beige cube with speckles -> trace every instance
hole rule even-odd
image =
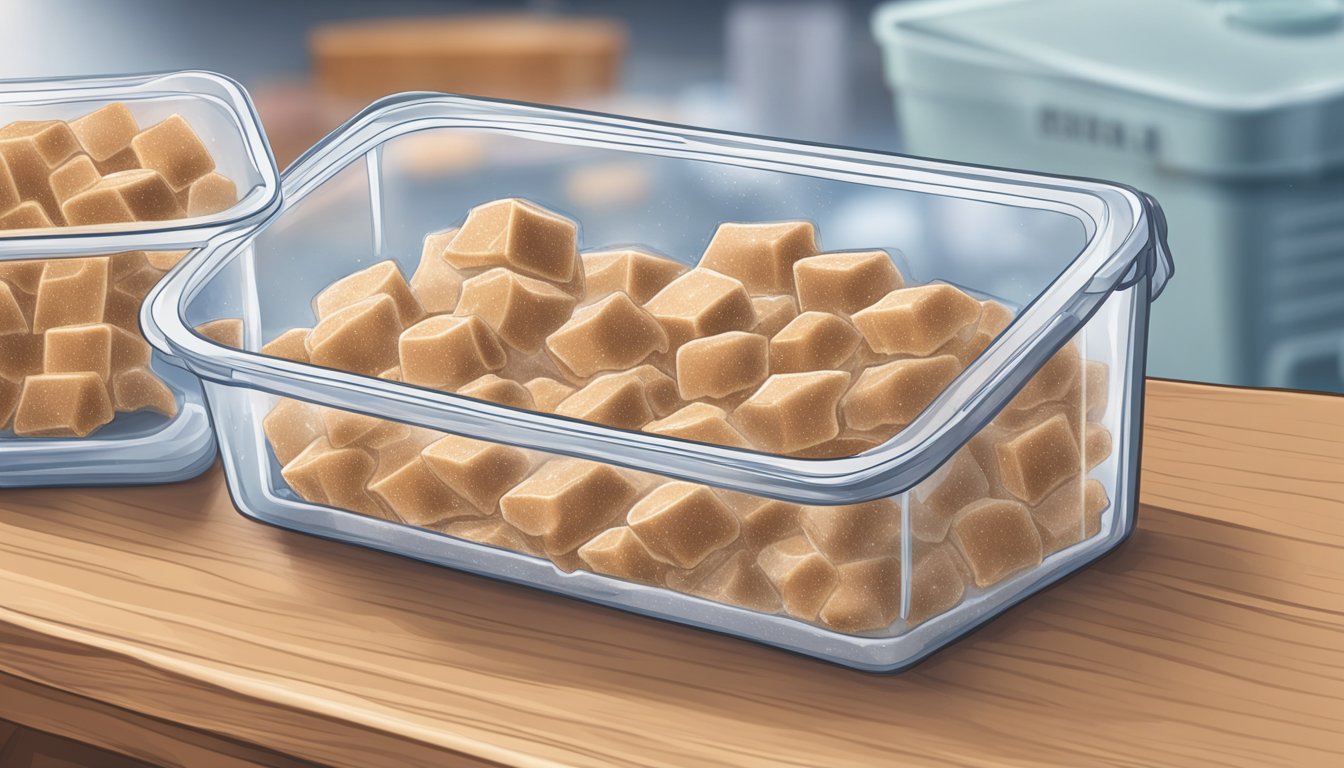
[[[215,160],[188,122],[179,115],[173,115],[138,134],[131,141],[131,146],[140,167],[158,172],[174,191],[187,189],[192,183],[215,170]]]
[[[39,335],[52,327],[102,322],[109,281],[109,261],[104,257],[58,259],[48,261],[44,267],[38,287],[32,324],[32,332]]]
[[[594,572],[631,581],[650,584],[660,583],[668,569],[667,565],[656,558],[628,526],[618,526],[602,532],[578,548],[578,555],[588,569]]]
[[[513,349],[528,353],[540,350],[544,340],[569,319],[576,303],[575,298],[547,282],[519,274],[503,268],[496,268],[466,280],[461,287],[461,295],[455,312],[460,315],[476,315],[493,328],[504,343]]]
[[[630,371],[601,375],[560,403],[555,410],[557,414],[628,430],[639,430],[655,418],[647,396],[645,383]]]
[[[234,181],[216,172],[210,172],[191,183],[184,195],[179,193],[180,200],[187,216],[193,217],[209,215],[227,210],[238,202],[238,189]]]
[[[676,359],[677,380],[680,396],[686,400],[706,398],[718,399],[746,390],[755,390],[770,373],[769,341],[765,336],[739,331],[733,331],[689,341],[677,350]]]
[[[1043,555],[1041,539],[1028,509],[1018,502],[993,499],[985,499],[970,505],[959,512],[950,527],[950,538],[969,566],[978,587],[987,587],[1011,575],[1040,563]]]
[[[821,370],[840,370],[847,366],[863,342],[858,332],[850,322],[836,315],[825,312],[809,311],[799,315],[776,334],[769,342],[770,370],[774,373],[796,373]]]
[[[741,448],[750,448],[750,444],[742,434],[729,424],[726,411],[709,403],[691,403],[666,417],[649,423],[642,429],[647,432],[701,442]]]
[[[447,434],[422,449],[422,456],[427,465],[443,482],[485,514],[493,513],[501,496],[524,479],[534,463],[526,451],[518,448]]]
[[[891,292],[904,287],[904,280],[887,251],[873,251],[826,253],[800,260],[793,265],[795,286],[801,311],[818,311],[847,316],[873,304]]]
[[[637,248],[585,252],[581,255],[586,283],[586,301],[591,302],[617,292],[625,293],[635,304],[643,304],[688,269],[684,264],[663,256]]]
[[[66,200],[60,207],[66,224],[76,226],[169,220],[184,217],[185,212],[171,189],[162,176],[151,170],[138,169],[114,173],[103,177],[91,186]]]
[[[172,418],[177,412],[176,398],[171,389],[146,366],[139,366],[117,371],[112,376],[110,383],[110,392],[114,407],[119,412],[131,412],[143,410],[150,410]]]
[[[522,409],[535,409],[535,404],[530,391],[516,381],[502,378],[494,374],[487,374],[457,389],[458,394],[476,399]]]
[[[892,291],[875,303],[853,314],[852,320],[872,349],[878,353],[927,356],[932,354],[968,326],[977,322],[982,311],[980,302],[951,285],[931,284]]]
[[[502,517],[528,536],[539,536],[548,555],[569,554],[600,532],[620,521],[637,496],[636,487],[620,472],[611,466],[572,459],[554,459],[543,465],[536,472],[503,495],[499,502]]]
[[[551,378],[539,377],[530,380],[524,385],[532,396],[535,409],[542,411],[553,412],[560,403],[575,392],[576,388]]]
[[[413,293],[424,310],[432,314],[451,313],[456,308],[461,292],[461,286],[464,276],[444,258],[444,251],[458,230],[454,229],[429,234],[424,239],[420,261],[409,283]]]
[[[838,584],[839,574],[835,566],[825,557],[803,536],[795,536],[773,544],[760,552],[757,562],[780,596],[785,609],[790,615],[809,621],[815,620],[819,612]]]
[[[790,453],[818,445],[836,437],[841,432],[836,408],[850,381],[850,374],[838,370],[806,373],[773,375],[749,398],[733,412],[730,420],[757,448],[777,453]]]
[[[365,451],[355,448],[335,448],[323,437],[318,437],[280,471],[283,478],[300,496],[306,500],[387,520],[390,516],[385,506],[367,491],[366,485],[374,471],[374,459]]]
[[[802,259],[816,255],[819,251],[814,227],[810,222],[800,221],[766,223],[726,223],[719,225],[698,266],[733,277],[740,281],[752,295],[792,293],[794,288],[794,264]]]
[[[13,429],[17,436],[86,436],[98,428],[112,421],[115,412],[104,380],[95,373],[53,373],[28,376],[24,381],[15,412]]]
[[[574,222],[528,201],[519,199],[504,199],[482,204],[470,210],[463,224],[444,250],[444,258],[458,270],[477,271],[504,266],[520,274],[568,287],[567,292],[576,295],[573,289],[576,273],[583,274],[577,246],[577,227]]]
[[[369,485],[369,490],[380,498],[403,521],[409,524],[423,527],[462,517],[480,517],[480,511],[456,493],[433,472],[419,455],[408,460],[404,465]]]
[[[757,320],[751,299],[742,283],[731,277],[703,268],[696,268],[676,279],[646,303],[644,307],[662,326],[667,335],[670,349],[676,349],[690,340],[731,331],[746,331],[755,326]]]
[[[546,338],[545,345],[550,357],[568,374],[576,378],[586,378],[605,371],[624,370],[641,363],[652,354],[667,351],[669,347],[668,337],[660,323],[648,312],[634,303],[627,294],[618,292],[575,312]]]
[[[799,525],[815,548],[832,561],[838,563],[892,554],[900,552],[901,510],[899,502],[893,499],[880,499],[864,503],[834,506],[804,506],[799,516]]]
[[[931,358],[912,358],[899,360],[865,369],[841,403],[841,411],[848,427],[858,430],[869,430],[881,427],[904,427],[916,418],[946,387],[962,370],[961,362],[950,354]]]
[[[396,364],[396,352],[399,347],[402,378],[406,383],[435,388],[453,390],[488,373],[498,371],[506,362],[505,350],[492,328],[477,316],[462,317],[447,315],[431,316],[401,333],[398,345],[394,346],[392,360],[379,371]]]
[[[1078,435],[1066,416],[1058,414],[1049,419],[997,445],[996,453],[1000,478],[1005,488],[1017,498],[1029,504],[1037,504],[1067,479],[1077,474],[1083,467]]]
[[[879,631],[888,627],[899,617],[901,603],[901,563],[896,556],[885,556],[838,565],[836,586],[818,613],[818,621],[832,629],[851,633]]]
[[[314,304],[317,317],[321,320],[346,307],[374,296],[385,295],[393,301],[399,322],[405,327],[410,327],[424,317],[424,312],[395,262],[388,259],[340,279],[330,285],[317,295]]]
[[[658,560],[685,569],[695,567],[713,552],[735,541],[740,533],[738,519],[724,502],[707,486],[685,482],[673,481],[659,486],[639,500],[626,516],[629,526]]]
[[[799,315],[799,311],[796,300],[790,295],[753,296],[751,300],[757,319],[750,331],[768,337],[773,337]]]

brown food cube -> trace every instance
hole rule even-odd
[[[183,196],[180,192],[179,197],[186,197],[182,204],[188,217],[204,216],[224,211],[234,206],[238,201],[237,185],[231,179],[212,171],[192,182]]]
[[[740,539],[748,548],[759,550],[771,544],[800,533],[799,522],[802,507],[796,504],[741,493],[719,490],[719,494],[738,517],[741,530]]]
[[[464,223],[445,249],[443,258],[460,270],[476,271],[498,267],[506,267],[521,274],[564,286],[567,293],[576,295],[573,284],[577,273],[581,284],[582,268],[577,247],[577,227],[574,222],[528,201],[519,199],[503,199],[477,206],[470,210]]]
[[[477,517],[481,515],[480,511],[456,493],[439,478],[420,457],[416,456],[399,468],[369,485],[369,490],[379,497],[407,524],[423,527],[462,517]]]
[[[695,441],[741,448],[752,447],[743,435],[728,423],[726,411],[708,403],[692,403],[664,418],[651,422],[643,427],[643,431]]]
[[[757,320],[751,299],[742,283],[731,277],[703,268],[696,268],[676,279],[647,302],[644,307],[662,326],[667,335],[669,348],[675,350],[689,340],[731,331],[745,331],[755,327]]]
[[[901,564],[897,557],[885,556],[843,564],[837,567],[837,584],[818,614],[819,621],[829,628],[848,633],[871,632],[887,628],[899,617],[901,602]]]
[[[910,493],[910,518],[912,533],[916,538],[937,543],[945,538],[952,519],[963,507],[990,496],[990,487],[984,472],[970,450],[962,448],[932,474],[918,484]]]
[[[698,266],[730,276],[739,280],[752,295],[792,293],[794,288],[794,263],[819,253],[813,225],[809,222],[792,221],[773,223],[724,223],[719,226]]]
[[[1012,574],[1041,563],[1042,557],[1042,543],[1029,510],[1018,502],[993,499],[985,499],[967,506],[954,519],[950,528],[950,538],[970,567],[976,584],[983,589]]]
[[[9,211],[20,204],[22,199],[14,176],[10,168],[9,162],[4,154],[0,151],[0,214]]]
[[[764,613],[777,613],[782,607],[780,596],[767,576],[757,563],[754,554],[744,551],[737,551],[721,562],[715,562],[713,568],[689,590],[692,594],[712,600],[737,606]]]
[[[136,366],[117,371],[112,375],[110,388],[112,403],[118,412],[132,412],[146,409],[155,411],[170,418],[178,413],[176,399],[171,389],[146,366]]]
[[[261,347],[263,354],[299,362],[309,362],[307,347],[307,339],[312,330],[308,328],[295,328],[284,332],[271,341]]]
[[[310,361],[314,364],[369,376],[373,376],[398,364],[398,349],[407,347],[395,300],[384,294],[377,294],[335,311],[323,318],[314,326],[307,339],[307,349]],[[427,320],[408,330],[407,335],[425,325]],[[406,362],[404,358],[401,362],[405,368]]]
[[[532,555],[540,554],[531,541],[501,518],[465,518],[451,521],[431,527],[458,538],[494,547]]]
[[[279,463],[283,466],[288,464],[315,440],[325,435],[321,412],[316,405],[300,400],[282,397],[263,419],[263,430]]]
[[[1005,330],[1015,318],[1015,313],[1002,303],[992,300],[981,301],[982,312],[978,325],[978,330],[988,334],[992,337],[996,337]]]
[[[770,370],[775,373],[795,373],[822,370],[837,370],[843,368],[859,348],[861,338],[857,330],[847,321],[833,314],[815,311],[807,311],[797,316],[769,341]]]
[[[485,514],[493,514],[501,496],[524,479],[533,465],[527,452],[518,448],[451,435],[441,437],[424,448],[421,455],[427,465],[443,482]]]
[[[948,545],[940,545],[929,550],[912,563],[910,578],[910,602],[907,620],[913,626],[945,612],[961,602],[965,591],[965,584],[961,572],[960,555]]]
[[[457,393],[469,397],[522,409],[534,410],[535,404],[530,391],[516,381],[502,378],[494,374],[487,374],[457,389]]]
[[[757,562],[780,596],[784,608],[791,616],[810,621],[814,620],[838,583],[839,575],[835,566],[813,547],[806,537],[800,535],[772,544],[759,554]]]
[[[182,259],[186,255],[187,251],[148,251],[143,253],[147,263],[154,268],[162,272],[166,272],[176,266]]]
[[[238,349],[243,348],[244,334],[244,329],[242,320],[238,318],[221,318],[197,325],[194,329],[197,333],[222,345]]]
[[[1088,360],[1085,364],[1085,376],[1083,392],[1085,414],[1088,420],[1098,421],[1102,419],[1107,409],[1109,389],[1109,368],[1107,364],[1096,361]]]
[[[677,350],[676,359],[677,382],[680,395],[685,400],[704,398],[721,398],[745,390],[753,390],[764,381],[770,372],[770,342],[765,336],[739,331],[732,331],[689,341]]]
[[[105,176],[92,186],[67,200],[61,207],[65,222],[73,226],[179,219],[185,215],[172,190],[161,176],[155,171],[141,169],[117,172]]]
[[[42,226],[59,225],[65,223],[51,187],[49,178],[51,171],[62,164],[79,150],[78,142],[68,125],[60,121],[16,121],[0,129],[0,154],[21,200],[35,202],[40,206],[50,223]]]
[[[398,345],[403,379],[407,383],[434,388],[451,390],[503,367],[507,358],[498,336],[481,318],[474,316],[465,317],[439,315],[428,318],[409,328],[401,334]],[[382,370],[396,363],[394,351],[393,359]]]
[[[86,436],[98,428],[112,421],[115,414],[104,380],[94,373],[57,373],[31,375],[25,379],[16,409],[13,429],[17,436]]]
[[[1060,414],[997,445],[996,451],[1000,478],[1005,488],[1014,496],[1030,504],[1036,504],[1068,478],[1078,473],[1082,466],[1077,434],[1064,415]]]
[[[688,270],[685,265],[666,257],[635,248],[587,252],[581,256],[586,282],[586,301],[593,301],[615,292],[623,292],[636,304],[644,304],[668,284]]]
[[[800,526],[815,548],[833,562],[840,563],[882,556],[899,554],[901,546],[901,505],[896,499],[880,499],[864,503],[836,506],[804,506],[799,517]]]
[[[864,370],[853,387],[844,397],[840,407],[846,423],[852,429],[863,430],[894,426],[902,429],[914,420],[944,389],[962,370],[961,362],[949,354],[931,358],[911,358],[898,360]]]
[[[102,323],[77,326],[64,326],[48,329],[44,335],[43,373],[71,373],[94,372],[106,383],[115,372],[148,365],[151,353],[149,346],[142,338],[109,324]]]
[[[32,327],[33,334],[40,334],[52,327],[102,322],[109,281],[109,261],[104,257],[54,259],[46,262],[38,287]]]
[[[1112,449],[1112,435],[1103,425],[1093,422],[1088,422],[1084,429],[1084,445],[1083,449],[1085,468],[1090,469],[1094,468],[1110,456]]]
[[[9,284],[0,280],[0,336],[19,333],[25,334],[30,331],[29,320],[22,304]]]
[[[1077,345],[1071,341],[1053,355],[1032,377],[1005,407],[1006,411],[1026,411],[1033,410],[1047,403],[1065,400],[1070,394],[1075,392],[1082,379],[1082,359]]]
[[[550,378],[538,377],[530,380],[524,385],[531,394],[534,402],[535,409],[542,411],[553,412],[560,403],[575,392],[575,388]]]
[[[876,251],[826,253],[801,260],[793,265],[794,277],[799,305],[802,311],[817,311],[847,316],[873,304],[891,292],[904,287],[904,280],[887,251]]]
[[[1100,515],[1110,503],[1103,484],[1094,479],[1085,479],[1080,476],[1065,483],[1036,506],[1031,508],[1031,514],[1041,536],[1043,549],[1046,554],[1055,552],[1096,535],[1100,529]]]
[[[463,277],[444,257],[445,249],[458,230],[454,229],[429,234],[425,237],[419,264],[410,281],[411,290],[424,310],[432,314],[450,313],[456,308],[461,292]]]
[[[680,396],[676,381],[653,365],[645,364],[631,369],[628,374],[639,380],[644,386],[646,399],[654,416],[658,418],[663,418],[680,409],[684,404]]]
[[[132,140],[139,131],[138,125],[132,113],[124,103],[115,102],[106,105],[84,116],[70,122],[69,126],[82,149],[95,161],[106,161],[129,147]]]
[[[36,229],[52,227],[53,223],[40,204],[34,201],[27,201],[22,203],[0,216],[0,230],[11,230]]]
[[[540,537],[547,554],[553,556],[572,552],[585,542],[620,519],[637,495],[636,487],[622,473],[607,465],[566,458],[552,459],[500,498],[499,505],[503,518],[527,535]]]
[[[666,352],[669,348],[669,340],[660,323],[650,314],[638,306],[624,293],[614,293],[596,303],[578,310],[544,340],[547,352],[566,374],[581,380],[604,371],[623,370],[639,364],[655,352]]]
[[[631,372],[605,374],[597,378],[560,403],[555,410],[556,414],[589,421],[622,429],[639,430],[655,418],[648,400],[645,383]]]
[[[925,356],[932,354],[969,325],[977,322],[982,310],[979,302],[953,286],[943,283],[894,290],[872,305],[853,314],[852,319],[872,350],[882,354],[903,354]]]
[[[602,532],[579,548],[576,553],[589,569],[594,572],[641,583],[656,584],[661,582],[669,566],[655,558],[628,526],[618,526]]]
[[[708,486],[676,481],[660,485],[636,503],[626,516],[629,526],[657,559],[679,568],[693,568],[715,551],[735,541],[739,533],[738,519],[722,500]]]
[[[162,273],[145,264],[140,268],[115,280],[115,287],[143,303],[144,299],[162,277]],[[112,270],[116,269],[117,260],[113,259],[112,264]]]
[[[0,430],[9,429],[21,393],[22,383],[0,378]]]
[[[366,451],[355,448],[335,448],[323,437],[319,437],[281,469],[282,477],[300,497],[310,502],[326,505],[382,519],[394,519],[380,501],[367,492],[366,484],[373,474],[374,460]]]
[[[215,169],[215,160],[190,125],[179,115],[173,115],[134,136],[130,144],[139,166],[157,172],[175,192],[186,189],[194,182]]]
[[[89,157],[81,154],[70,159],[52,172],[49,179],[54,199],[58,205],[62,205],[71,198],[95,185],[102,178]]]
[[[368,449],[375,449],[405,436],[410,427],[399,422],[325,406],[321,411],[324,433],[334,448],[356,446]]]
[[[44,337],[38,334],[15,333],[17,334],[0,335],[0,377],[15,382],[22,381],[24,377],[42,372],[44,349]]]
[[[805,458],[835,458],[855,456],[879,446],[885,441],[878,437],[858,433],[842,434],[838,437],[796,453],[797,456]]]
[[[319,320],[325,319],[337,311],[374,296],[385,295],[393,301],[398,319],[403,327],[409,327],[420,321],[425,314],[394,261],[386,260],[336,281],[319,293],[314,302],[315,311]]]
[[[380,440],[377,446],[369,446],[367,441],[362,441],[356,446],[375,457],[375,469],[369,482],[377,482],[403,467],[412,460],[422,454],[424,448],[443,436],[443,433],[424,428],[402,425],[403,429],[396,431],[400,436],[386,442]],[[374,437],[383,437],[388,433],[380,432],[370,433]]]
[[[791,453],[818,445],[836,437],[840,430],[837,414],[837,405],[850,380],[850,374],[837,371],[773,375],[747,400],[734,411],[730,421],[759,449],[777,453]]]
[[[799,311],[795,299],[789,295],[772,295],[768,296],[758,296],[751,299],[757,321],[750,331],[768,337],[774,336],[798,316]]]
[[[502,341],[513,349],[529,353],[540,350],[545,339],[569,319],[576,302],[575,298],[549,283],[515,273],[503,268],[496,268],[466,280],[461,287],[461,296],[455,312],[460,315],[474,314],[480,317],[496,331]]]

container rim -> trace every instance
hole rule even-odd
[[[161,222],[22,230],[0,233],[0,261],[138,250],[187,250],[197,248],[222,234],[260,226],[280,210],[281,194],[280,174],[253,103],[241,84],[227,76],[203,70],[176,71],[112,76],[0,80],[0,106],[56,104],[68,101],[113,101],[153,96],[176,96],[206,100],[220,106],[232,117],[251,165],[256,169],[260,181],[243,199],[225,211],[205,216]]]
[[[1052,283],[915,421],[882,445],[854,457],[801,459],[618,429],[556,415],[526,411],[456,395],[234,349],[198,335],[186,322],[185,306],[226,263],[250,247],[258,231],[231,233],[207,244],[198,255],[156,286],[141,312],[145,336],[155,347],[202,378],[496,442],[602,462],[798,503],[851,504],[901,493],[933,471],[1000,409],[1048,357],[1064,344],[1114,290],[1144,283],[1154,297],[1171,272],[1160,211],[1149,197],[1122,185],[943,162],[899,155],[779,140],[516,102],[444,94],[404,93],[376,101],[309,150],[285,172],[283,211],[296,204],[337,172],[396,136],[432,128],[467,128],[614,149],[828,177],[877,186],[1063,212],[1076,218],[1087,232],[1087,245]],[[255,318],[244,318],[250,342],[260,331]]]

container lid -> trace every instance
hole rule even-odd
[[[1174,119],[1163,126],[1166,133],[1200,133],[1186,154],[1216,153],[1207,164],[1267,169],[1290,166],[1311,169],[1344,157],[1344,3],[1337,0],[966,0],[888,2],[873,17],[877,39],[904,55],[929,53],[986,68],[988,78],[980,83],[947,81],[938,86],[950,89],[997,87],[995,75],[1028,74],[1091,86],[1153,100],[1146,108],[1155,122],[1165,120],[1164,108],[1182,106],[1219,121],[1215,126],[1188,126]],[[900,72],[890,72],[900,87],[929,88],[931,84],[910,81]],[[1175,164],[1201,165],[1199,157],[1183,158],[1173,151],[1163,158]],[[999,97],[1028,98],[1027,94],[999,89]],[[1079,98],[1077,90],[1064,97]]]
[[[0,261],[140,250],[183,250],[197,248],[224,233],[240,234],[259,226],[279,210],[281,201],[279,173],[253,104],[240,84],[222,75],[201,71],[176,72],[114,77],[41,79],[0,81],[0,126],[19,120],[72,120],[114,102],[126,103],[143,128],[150,122],[181,113],[211,151],[219,171],[236,183],[240,200],[225,211],[191,218],[103,225],[0,231]]]
[[[314,147],[285,172],[282,216],[327,181],[399,136],[426,129],[479,130],[729,166],[811,176],[926,195],[1060,213],[1076,220],[1085,236],[1084,248],[1017,318],[916,420],[881,446],[856,456],[830,459],[803,459],[623,430],[546,413],[522,410],[448,393],[277,358],[219,344],[194,331],[187,322],[188,308],[230,261],[247,254],[256,235],[217,238],[152,290],[141,322],[146,338],[169,358],[207,380],[269,392],[475,438],[618,465],[797,503],[843,504],[899,494],[936,469],[986,423],[1116,290],[1146,283],[1148,296],[1157,296],[1171,274],[1164,220],[1152,198],[1122,185],[931,161],[889,154],[796,143],[553,108],[439,94],[402,94],[376,102]],[[259,337],[259,318],[244,317],[246,339]]]

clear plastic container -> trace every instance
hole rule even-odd
[[[150,342],[203,380],[234,500],[244,514],[262,521],[759,641],[857,668],[890,671],[913,663],[1015,603],[1112,549],[1133,530],[1147,309],[1171,273],[1160,209],[1146,195],[1115,185],[771,140],[556,109],[444,95],[406,94],[377,102],[311,150],[285,174],[283,213],[261,234],[212,243],[150,295],[144,325]],[[384,259],[395,259],[407,275],[416,267],[425,233],[456,225],[471,206],[510,195],[529,199],[579,220],[582,249],[636,243],[694,264],[719,222],[806,219],[815,223],[826,250],[887,247],[910,281],[944,280],[1019,309],[1015,320],[910,424],[885,443],[857,455],[825,459],[795,458],[623,430],[263,355],[259,347],[292,327],[313,325],[312,297],[334,280]],[[599,574],[435,531],[306,501],[287,484],[261,426],[279,396],[530,450],[533,456],[565,456],[712,486],[725,499],[747,494],[820,509],[875,500],[890,501],[881,555],[899,562],[899,578],[875,595],[897,614],[885,627],[856,631]],[[1088,419],[1107,430],[1113,445],[1096,467],[1076,466],[1077,493],[1090,481],[1108,501],[1092,526],[1057,542],[1047,557],[1004,578],[983,573],[952,590],[936,582],[952,572],[920,565],[941,541],[918,517],[957,462],[1013,417],[1006,404],[1066,342],[1094,365],[1110,395],[1092,400]],[[244,320],[244,348],[225,347],[191,330],[200,323],[231,317]],[[621,194],[594,195],[588,181],[615,167]]]
[[[114,102],[124,103],[142,130],[177,113],[189,123],[213,156],[217,171],[235,182],[239,201],[225,210],[205,216],[123,224],[0,231],[0,263],[87,257],[134,251],[150,254],[190,251],[208,242],[218,242],[247,234],[278,211],[280,200],[279,174],[250,100],[239,84],[215,73],[187,72],[120,77],[10,81],[0,82],[0,127],[15,121],[73,120]],[[179,367],[169,365],[155,352],[149,367],[171,390],[176,401],[176,414],[171,417],[148,411],[125,413],[85,437],[19,437],[9,429],[0,434],[0,487],[47,485],[106,485],[172,482],[198,475],[214,461],[215,443],[198,382]]]

